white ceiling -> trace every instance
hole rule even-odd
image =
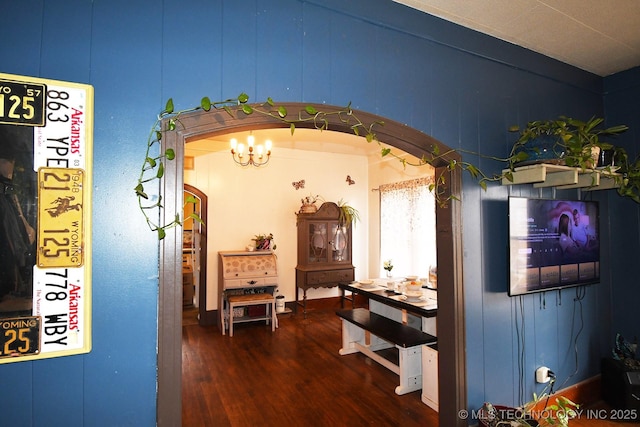
[[[640,65],[640,0],[393,0],[400,3],[438,17],[532,50],[600,76],[606,76]]]

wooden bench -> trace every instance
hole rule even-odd
[[[342,319],[342,347],[339,352],[340,356],[360,352],[397,374],[400,379],[400,384],[395,390],[396,394],[402,395],[422,388],[422,345],[429,345],[437,342],[437,338],[414,328],[377,314],[363,308],[358,308],[350,310],[340,310],[335,313]]]
[[[278,322],[275,307],[275,299],[273,295],[268,293],[263,293],[260,294],[231,295],[227,297],[228,305],[228,318],[229,336],[233,337],[233,326],[234,322],[243,322],[261,320],[266,320],[267,325],[271,322],[273,332],[278,325]],[[252,318],[248,318],[234,319],[234,308],[249,306],[251,305],[265,305],[265,315],[263,316]],[[225,327],[223,323],[222,332],[224,336]]]

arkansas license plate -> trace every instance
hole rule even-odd
[[[38,353],[40,346],[40,331],[41,317],[30,317],[10,318],[0,319],[0,358],[18,356]]]
[[[80,267],[83,263],[84,229],[83,216],[84,171],[80,169],[56,168],[40,168],[38,172],[38,219],[38,245],[37,260],[38,266],[42,268],[55,267]]]

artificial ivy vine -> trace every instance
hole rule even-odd
[[[454,152],[466,152],[458,149],[441,153],[438,146],[432,146],[430,151],[415,163],[410,162],[394,153],[389,147],[385,147],[376,137],[374,127],[385,125],[380,120],[365,124],[351,107],[351,103],[344,107],[327,111],[319,111],[313,106],[307,106],[294,117],[289,117],[287,109],[283,106],[276,106],[271,98],[261,105],[248,105],[249,96],[242,92],[238,97],[221,101],[213,102],[207,97],[203,97],[199,106],[175,112],[172,98],[168,100],[163,111],[159,114],[148,137],[145,157],[135,190],[139,206],[150,229],[157,232],[158,239],[163,239],[168,229],[183,225],[179,213],[169,224],[161,224],[150,216],[161,218],[159,212],[163,208],[161,195],[154,203],[146,192],[145,186],[153,184],[155,190],[164,176],[165,162],[174,160],[175,152],[170,148],[154,157],[153,150],[159,149],[163,133],[174,131],[180,124],[180,116],[186,113],[201,110],[223,110],[233,117],[234,112],[240,111],[246,115],[261,114],[271,117],[289,125],[292,135],[299,123],[312,123],[317,130],[328,130],[330,122],[329,118],[334,116],[342,123],[348,125],[356,136],[363,136],[368,143],[375,142],[379,144],[382,157],[393,156],[405,166],[413,166],[434,165]],[[446,183],[445,172],[458,168],[469,173],[486,191],[487,182],[500,180],[502,175],[488,176],[468,162],[450,160],[445,169],[429,188],[441,205],[445,205],[450,199],[441,197],[444,193],[442,186]],[[202,219],[197,214],[193,213],[187,217],[202,223]],[[168,119],[167,130],[162,130],[162,121]],[[184,203],[195,203],[196,199],[189,197]],[[509,160],[490,157],[495,160],[504,161]]]

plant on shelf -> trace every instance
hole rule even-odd
[[[620,168],[616,170],[616,180],[618,185],[617,192],[621,197],[628,197],[637,203],[640,203],[640,157],[638,157],[634,160],[630,161],[626,152],[624,149],[618,147],[615,150],[614,156],[616,160],[616,166]]]
[[[316,202],[322,198],[318,195],[310,195],[301,199],[302,204],[298,213],[313,213],[317,212]]]
[[[629,129],[626,125],[618,125],[604,129],[598,128],[605,119],[593,117],[587,121],[580,120],[560,115],[559,119],[551,120],[530,121],[523,129],[516,125],[509,128],[509,132],[519,132],[519,136],[511,151],[509,165],[511,169],[518,166],[535,163],[553,163],[586,169],[592,169],[596,167],[599,154],[601,150],[611,150],[615,148],[612,144],[602,141],[599,137],[616,135]]]
[[[277,246],[276,244],[271,245],[272,241],[274,237],[272,233],[267,234],[261,234],[257,235],[252,239],[255,243],[255,247],[257,251],[264,250],[275,250]]]
[[[349,205],[341,199],[336,203],[340,210],[338,222],[343,226],[349,227],[353,222],[354,226],[359,219],[360,221],[359,211],[353,207]]]

